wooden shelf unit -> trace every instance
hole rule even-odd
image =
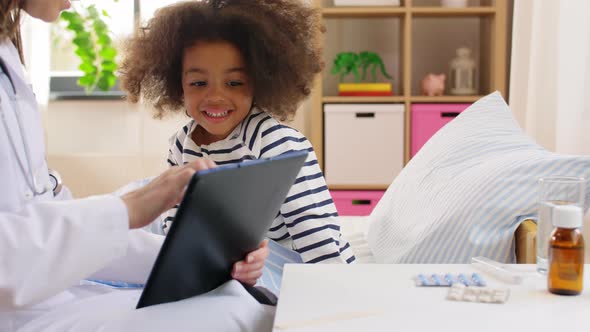
[[[410,160],[410,131],[411,125],[410,112],[412,103],[472,103],[489,93],[498,90],[505,96],[507,91],[507,40],[508,28],[507,24],[508,0],[480,0],[484,5],[475,7],[457,8],[449,8],[429,6],[414,6],[413,3],[420,0],[402,0],[400,7],[384,6],[337,7],[321,5],[332,0],[314,0],[315,5],[321,8],[323,19],[373,19],[392,18],[400,20],[401,46],[400,59],[401,57],[400,94],[389,97],[347,97],[324,95],[322,76],[317,78],[311,99],[312,106],[310,117],[310,139],[313,145],[322,169],[324,164],[324,141],[323,104],[328,103],[399,103],[405,105],[405,115],[404,164]],[[420,96],[413,94],[412,87],[415,80],[420,80],[422,77],[412,77],[413,56],[413,29],[416,21],[433,18],[443,20],[474,18],[486,20],[487,26],[481,34],[480,38],[489,41],[487,47],[482,51],[490,59],[485,69],[480,68],[486,88],[479,95],[471,96],[455,96],[447,95],[435,97]],[[331,185],[331,189],[369,190],[386,189],[386,185],[381,186],[352,184],[350,185]],[[326,59],[327,69],[321,75],[329,75],[329,66],[332,59]],[[322,44],[326,36],[322,36],[320,39]]]

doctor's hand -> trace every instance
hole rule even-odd
[[[122,198],[127,207],[129,219],[129,226],[131,229],[145,226],[154,220],[162,213],[173,207],[181,201],[189,181],[193,174],[198,171],[216,167],[216,165],[213,161],[206,159],[198,159],[190,163],[180,166],[171,167],[147,185],[135,191],[123,195]]]
[[[257,281],[262,275],[264,264],[269,254],[268,244],[268,240],[265,239],[261,244],[258,249],[249,253],[246,257],[246,259],[235,263],[232,270],[232,277],[237,280],[249,285],[255,285]]]

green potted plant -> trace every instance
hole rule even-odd
[[[96,89],[104,91],[110,90],[116,83],[116,79],[115,72],[118,67],[116,61],[117,51],[113,45],[113,41],[111,37],[111,33],[105,21],[109,16],[107,12],[103,10],[98,10],[95,5],[85,6],[78,2],[71,10],[62,12],[60,19],[65,25],[65,29],[71,31],[73,35],[72,43],[74,47],[74,51],[80,62],[79,68],[83,73],[77,82],[80,86],[84,87],[87,94]]]

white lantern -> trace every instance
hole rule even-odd
[[[449,84],[450,88],[449,93],[453,95],[474,95],[477,93],[476,84],[476,64],[474,59],[472,57],[470,48],[462,47],[456,50],[457,57],[450,62],[450,67]]]
[[[467,0],[441,0],[441,5],[444,7],[456,8],[460,8],[467,7]]]

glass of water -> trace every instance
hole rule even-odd
[[[549,239],[554,227],[552,218],[553,212],[553,208],[557,205],[576,205],[584,210],[585,188],[585,179],[576,177],[553,176],[539,179],[539,190],[540,194],[538,208],[537,231],[537,240],[536,259],[537,271],[543,274],[547,274],[548,262],[548,247]]]

